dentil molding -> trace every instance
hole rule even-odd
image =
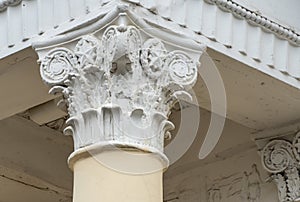
[[[122,22],[115,25],[110,25],[103,31],[84,35],[75,40],[46,49],[48,53],[39,55],[41,63],[40,70],[41,76],[45,83],[52,87],[50,93],[62,92],[68,107],[68,112],[70,117],[67,121],[68,126],[64,132],[73,135],[75,150],[96,144],[107,145],[113,145],[119,147],[132,147],[163,155],[164,138],[170,136],[169,130],[175,127],[168,119],[172,106],[179,97],[191,98],[188,91],[195,83],[197,79],[197,70],[201,53],[192,54],[166,44],[159,39],[147,36],[136,27]]]
[[[264,168],[271,173],[271,179],[276,183],[278,190],[278,195],[281,202],[296,201],[300,199],[300,174],[299,176],[300,168],[300,132],[299,132],[291,138],[284,138],[284,137],[273,139],[267,143],[261,152],[262,163]]]

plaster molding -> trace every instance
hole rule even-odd
[[[163,8],[157,5],[148,6],[144,1],[139,1],[139,6],[134,6],[129,9],[128,14],[134,21],[149,27],[159,27],[163,30],[176,30],[176,33],[187,36],[196,43],[204,44],[213,49],[231,57],[275,78],[285,82],[299,89],[299,84],[300,73],[297,68],[300,64],[297,56],[300,51],[300,46],[294,43],[291,43],[273,32],[266,30],[261,26],[257,26],[244,18],[238,17],[231,12],[227,12],[223,9],[219,9],[215,4],[210,4],[204,1],[182,1],[185,9],[178,10],[172,13],[172,6],[168,15],[164,15],[163,10],[169,7]],[[186,8],[193,9],[189,12],[198,11],[201,15],[191,18]],[[267,43],[262,43],[263,40]]]
[[[270,32],[274,33],[275,34],[281,38],[287,40],[292,43],[298,45],[300,45],[300,35],[296,32],[293,30],[271,20],[266,17],[261,15],[257,12],[251,10],[231,0],[203,0],[208,3],[213,4],[217,6],[221,9],[225,11],[229,12],[236,16],[249,22],[254,25],[259,26]]]
[[[147,1],[137,0],[114,0],[88,1],[91,8],[90,13],[86,13],[81,1],[76,2],[69,0],[61,2],[69,6],[61,6],[56,9],[47,9],[56,5],[51,1],[22,1],[29,6],[17,6],[15,10],[19,12],[11,12],[7,15],[1,17],[3,28],[0,43],[0,57],[2,58],[21,50],[27,47],[39,45],[51,41],[55,44],[79,37],[85,33],[91,33],[99,27],[103,27],[106,21],[110,21],[117,17],[120,12],[126,12],[139,27],[147,26],[147,32],[154,36],[172,43],[173,45],[179,42],[189,49],[195,50],[196,47],[204,43],[210,48],[222,53],[249,66],[297,88],[299,88],[299,80],[300,76],[298,56],[300,52],[300,46],[293,42],[293,44],[273,32],[271,27],[265,29],[262,27],[268,27],[268,20],[265,25],[263,20],[261,20],[262,25],[255,24],[255,19],[265,18],[259,14],[252,11],[248,13],[248,17],[239,17],[239,10],[240,6],[233,5],[227,0],[222,3],[218,1],[213,1],[213,4],[203,0],[199,1],[189,0],[183,1],[179,4],[175,4],[170,1],[161,2],[152,0]],[[220,9],[222,4],[233,9],[237,9],[235,15],[232,10]],[[32,23],[32,19],[40,19],[37,25]],[[40,8],[37,13],[35,8]],[[200,13],[196,16],[192,13]],[[56,12],[64,16],[55,14]],[[12,19],[14,23],[10,23]]]
[[[262,166],[271,174],[270,179],[276,183],[278,190],[278,194],[280,202],[294,201],[300,199],[300,148],[300,131],[299,133],[294,134],[293,138],[287,137],[285,138],[283,137],[275,139],[271,139],[265,146],[261,152]]]
[[[281,24],[273,21],[257,12],[249,9],[231,0],[202,0],[209,4],[214,5],[221,9],[223,11],[232,13],[235,16],[239,18],[247,21],[253,25],[261,27],[266,30],[277,35],[277,36],[290,42],[297,45],[300,45],[300,35],[296,31]],[[163,10],[162,6],[154,0],[147,1],[147,2],[140,0],[124,0],[133,3],[139,4],[153,12],[157,13],[158,10]]]
[[[40,70],[41,76],[45,83],[52,87],[50,93],[63,93],[64,99],[68,106],[68,113],[70,117],[67,121],[68,127],[64,130],[65,134],[73,134],[75,150],[96,144],[103,145],[114,145],[118,147],[133,147],[150,152],[163,154],[164,139],[170,136],[169,130],[173,129],[174,125],[168,119],[173,104],[180,98],[191,99],[188,90],[196,83],[200,52],[197,53],[169,46],[157,38],[150,37],[132,25],[127,25],[127,18],[125,14],[117,20],[117,24],[108,26],[105,30],[101,29],[97,32],[84,35],[74,40],[52,47],[41,48],[37,50],[40,56],[41,65]]]
[[[287,40],[294,44],[300,45],[300,35],[295,31],[282,25],[271,20],[264,16],[260,15],[260,14],[245,7],[231,0],[203,0],[210,4],[214,4],[224,11],[229,12],[238,17],[242,19],[246,20],[254,25],[259,26],[277,35],[283,39]],[[23,0],[0,0],[0,12],[4,11],[10,6],[15,6],[21,3]],[[157,3],[151,1],[147,3],[141,2],[136,0],[124,0],[133,3],[138,3],[149,8],[150,9],[155,12],[157,9]]]
[[[111,7],[111,6],[106,9],[92,18],[69,30],[62,34],[49,38],[43,38],[42,40],[38,40],[32,43],[32,46],[36,49],[42,48],[48,46],[50,46],[72,40],[81,36],[87,34],[91,33],[103,28],[107,24],[113,21],[121,15],[126,15],[129,21],[136,26],[141,28],[145,32],[149,35],[159,38],[169,44],[172,44],[172,46],[176,46],[183,47],[190,50],[194,52],[201,52],[207,47],[201,43],[197,42],[185,33],[177,32],[180,30],[173,29],[155,24],[146,20],[138,14],[131,10],[132,8],[127,4],[120,3]]]
[[[11,6],[15,6],[21,3],[23,1],[21,0],[0,0],[0,12],[4,11],[8,8],[7,7]]]

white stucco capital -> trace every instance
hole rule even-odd
[[[169,136],[169,130],[175,127],[168,119],[172,107],[179,97],[190,98],[189,90],[195,83],[197,79],[197,71],[199,63],[199,58],[202,52],[195,52],[163,42],[160,38],[151,37],[129,22],[126,15],[120,15],[119,19],[105,28],[56,45],[37,49],[41,61],[40,71],[43,81],[51,87],[50,93],[61,92],[67,105],[69,117],[67,121],[68,126],[65,130],[65,134],[72,134],[76,150],[93,145],[113,145],[119,147],[130,147],[159,154],[163,156],[164,138]]]
[[[300,174],[299,176],[300,168],[300,132],[292,134],[290,134],[271,139],[269,141],[263,148],[261,152],[262,165],[271,175],[270,179],[276,183],[278,190],[278,194],[280,202],[294,201],[298,201],[300,198]]]

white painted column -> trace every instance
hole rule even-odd
[[[106,28],[59,45],[37,49],[41,62],[41,75],[43,80],[52,87],[51,93],[61,92],[67,105],[69,117],[65,134],[73,135],[75,152],[69,158],[69,166],[74,172],[74,202],[118,201],[139,202],[157,202],[162,201],[162,171],[168,167],[168,160],[163,151],[165,137],[169,136],[169,132],[174,126],[168,119],[172,107],[180,96],[190,97],[188,91],[196,82],[198,61],[201,53],[191,51],[165,44],[157,38],[152,38],[141,32],[136,26],[126,24],[127,20],[119,20],[120,24],[111,25]]]
[[[93,202],[100,201],[118,202],[122,201],[135,202],[163,202],[163,187],[162,180],[163,170],[159,169],[150,173],[124,173],[109,167],[98,161],[99,159],[103,158],[112,162],[105,162],[114,166],[116,162],[125,165],[116,165],[120,168],[134,165],[141,168],[146,165],[153,166],[150,164],[161,164],[156,157],[152,158],[149,156],[144,156],[144,159],[139,160],[130,158],[131,157],[124,158],[124,151],[105,151],[93,157],[87,154],[77,159],[72,166],[74,173],[74,191],[73,202],[80,202],[89,201]],[[142,155],[139,151],[126,151],[135,155],[138,153],[137,155]],[[144,168],[148,170],[150,168]]]

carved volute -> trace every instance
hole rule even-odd
[[[293,136],[292,142],[284,139],[275,139],[271,140],[268,144],[266,144],[261,153],[262,163],[264,167],[267,171],[271,173],[271,179],[277,184],[279,198],[281,202],[296,201],[300,199],[300,174],[299,176],[300,168],[300,163],[299,142],[300,132]]]
[[[70,117],[67,122],[68,126],[65,130],[65,134],[70,134],[74,137],[75,150],[96,144],[132,147],[159,154],[165,159],[168,159],[163,155],[164,137],[169,137],[169,130],[175,127],[168,119],[172,107],[178,98],[183,97],[190,99],[189,89],[194,85],[197,79],[197,72],[200,54],[191,54],[183,49],[171,46],[157,38],[149,37],[135,26],[121,23],[115,25],[111,25],[100,31],[82,36],[68,43],[48,49],[41,59],[40,73],[45,83],[51,86],[51,93],[61,92],[67,105],[68,113]]]

